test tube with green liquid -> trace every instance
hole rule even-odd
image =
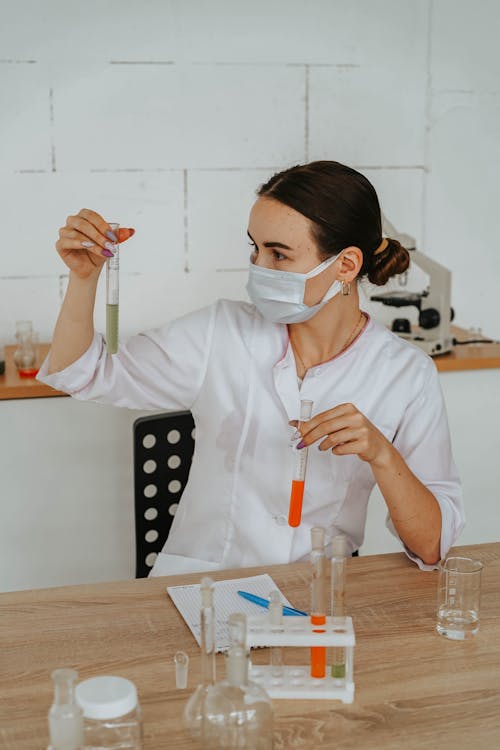
[[[117,242],[112,251],[114,254],[112,258],[109,258],[106,264],[106,339],[107,351],[110,355],[117,353],[118,349],[119,313],[119,246]],[[110,223],[111,230],[117,235],[119,228],[119,224],[115,223]]]
[[[337,535],[332,538],[331,547],[332,552],[331,561],[331,595],[332,615],[334,619],[339,618],[340,622],[346,615],[346,603],[345,599],[346,589],[346,560],[347,540],[345,535]],[[335,679],[340,680],[344,680],[346,675],[346,659],[345,648],[341,647],[333,647],[332,652],[332,659],[331,676]]]

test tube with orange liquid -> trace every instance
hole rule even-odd
[[[326,619],[327,580],[326,575],[325,532],[324,527],[312,527],[311,532],[311,566],[312,570],[311,589],[311,624],[319,628],[313,627],[313,632],[325,633]],[[326,674],[326,647],[322,646],[310,648],[310,673],[312,678],[324,678]]]
[[[306,447],[299,450],[295,448],[295,461],[294,472],[292,480],[291,495],[290,499],[288,523],[291,527],[299,527],[301,520],[303,499],[308,452],[308,448]],[[301,400],[300,405],[300,412],[299,427],[302,422],[308,421],[312,415],[313,401],[309,400]]]

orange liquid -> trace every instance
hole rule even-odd
[[[304,490],[304,480],[292,480],[292,484],[290,502],[288,524],[293,527],[297,527],[300,525]]]
[[[311,677],[318,678],[322,678],[326,676],[326,647],[311,647],[310,651]],[[324,615],[316,616],[311,614],[311,623],[314,625],[322,625],[326,624],[326,616]],[[315,632],[325,632],[324,629],[319,629]]]
[[[24,369],[19,369],[18,372],[19,376],[23,378],[35,378],[39,370],[39,368],[22,368]]]

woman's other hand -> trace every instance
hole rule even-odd
[[[85,279],[98,276],[107,259],[113,255],[112,250],[114,245],[118,242],[123,242],[134,234],[135,229],[122,228],[118,229],[118,236],[114,234],[108,222],[99,214],[89,209],[81,209],[77,215],[68,217],[66,223],[59,231],[59,238],[56,244],[56,249],[63,261],[72,272],[81,279]]]
[[[297,448],[308,447],[320,440],[318,446],[321,451],[331,450],[335,455],[357,455],[360,459],[369,463],[373,466],[383,466],[388,463],[394,450],[393,446],[379,430],[351,403],[344,403],[314,416],[309,421],[301,423],[298,429],[302,436],[302,440],[298,443]],[[290,425],[297,427],[298,422],[292,421]]]

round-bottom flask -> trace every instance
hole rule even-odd
[[[273,711],[270,698],[264,689],[256,683],[248,679],[248,659],[245,648],[240,645],[232,645],[227,656],[227,679],[214,685],[211,703],[211,710],[206,712],[206,720],[210,726],[210,735],[217,738],[217,748],[244,748],[248,750],[273,750]]]

